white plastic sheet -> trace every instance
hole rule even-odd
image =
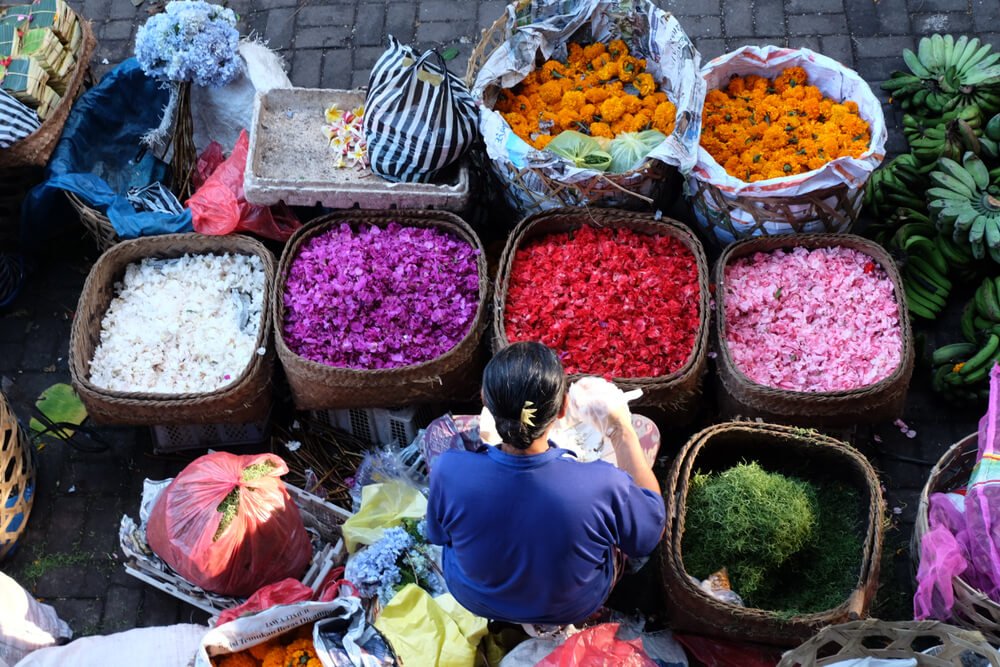
[[[854,190],[862,188],[871,173],[884,160],[887,131],[881,103],[864,80],[855,72],[832,59],[807,49],[792,49],[773,46],[747,46],[712,60],[701,70],[708,91],[724,87],[732,76],[757,75],[773,79],[786,68],[800,66],[806,71],[810,85],[815,85],[825,96],[839,101],[852,100],[858,104],[859,115],[870,124],[871,141],[868,149],[859,158],[843,157],[835,159],[819,169],[796,175],[747,183],[732,176],[703,148],[698,147],[698,158],[687,184],[689,194],[694,194],[697,180],[716,186],[726,196],[791,197],[843,184]],[[733,223],[737,230],[753,225],[751,217],[738,211],[733,214]],[[764,225],[768,232],[774,234],[793,231],[787,223],[774,221]],[[719,240],[725,243],[735,240],[720,228],[715,227]],[[718,213],[717,207],[707,198],[702,201],[711,213]],[[701,223],[706,224],[705,214],[695,206],[695,212]],[[815,228],[807,228],[803,231],[825,231],[818,222]],[[828,202],[833,206],[837,203],[832,199]]]

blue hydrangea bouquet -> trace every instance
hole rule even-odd
[[[149,148],[163,146],[172,128],[173,134],[175,190],[182,199],[188,195],[190,175],[194,162],[190,107],[190,85],[207,86],[225,86],[243,74],[243,63],[239,53],[239,37],[236,14],[230,9],[201,0],[174,0],[167,4],[164,12],[151,16],[136,34],[135,55],[145,74],[171,86],[170,100],[164,111],[160,126],[148,132],[143,141]]]

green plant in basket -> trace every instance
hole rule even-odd
[[[802,549],[811,539],[817,524],[818,509],[815,489],[808,483],[766,471],[755,462],[742,463],[719,474],[695,473],[691,480],[687,503],[683,549],[685,570],[701,580],[723,567],[728,568],[734,590],[746,599],[763,589],[779,567]]]

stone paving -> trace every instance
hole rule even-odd
[[[103,454],[84,454],[51,442],[40,453],[39,494],[21,549],[2,567],[39,596],[51,602],[80,634],[107,633],[131,627],[204,620],[205,615],[127,576],[121,567],[116,530],[122,513],[136,514],[143,477],[160,478],[175,474],[192,456],[155,457],[146,429],[103,429],[112,447]],[[660,0],[660,4],[677,16],[706,59],[750,42],[811,47],[857,69],[874,86],[901,65],[900,52],[921,35],[939,31],[968,32],[1000,46],[1000,2],[993,0]],[[500,0],[424,0],[417,2],[382,0],[233,0],[230,4],[241,16],[241,28],[266,40],[284,56],[296,86],[342,88],[363,86],[388,34],[421,47],[456,47],[459,53],[450,66],[460,74],[483,29],[499,18],[505,4]],[[35,265],[23,295],[0,318],[0,379],[18,414],[26,420],[37,394],[54,382],[68,381],[67,350],[71,320],[82,283],[96,253],[82,234],[64,239]],[[930,467],[947,445],[974,429],[978,414],[941,410],[918,369],[906,417],[918,436],[909,440],[890,424],[852,434],[856,442],[872,458],[882,474],[895,524],[888,535],[882,614],[899,618],[907,613],[910,574],[906,550],[919,491]],[[97,75],[130,55],[135,29],[158,6],[148,0],[136,6],[129,0],[70,0],[71,4],[94,23],[99,43],[93,62]],[[894,113],[889,112],[890,151],[903,148]],[[685,438],[674,431],[663,447],[668,454],[677,450]],[[677,206],[671,214],[687,220],[686,210]],[[870,433],[879,433],[883,443],[874,445]]]

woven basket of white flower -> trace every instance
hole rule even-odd
[[[100,423],[156,425],[242,423],[263,419],[270,409],[274,352],[271,343],[270,299],[274,282],[274,257],[260,242],[245,236],[203,236],[195,233],[140,238],[120,243],[102,255],[92,268],[83,289],[72,328],[69,359],[72,383],[91,416]]]

